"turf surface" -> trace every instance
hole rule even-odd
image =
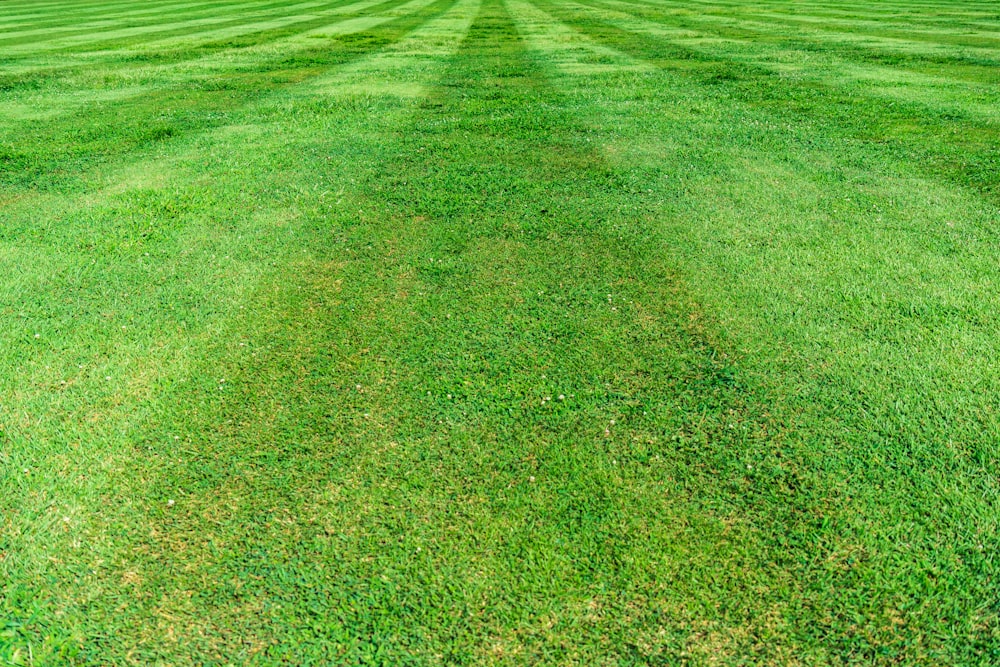
[[[4,0],[0,9],[0,660],[13,664],[997,664],[1000,660],[1000,591],[998,553],[1000,409],[1000,14],[992,2],[924,1],[322,0]]]

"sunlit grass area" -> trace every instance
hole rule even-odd
[[[273,0],[6,0],[0,4],[0,662],[16,665],[241,664],[838,664],[994,665],[1000,663],[1000,482],[1000,14],[993,3],[964,0],[822,2],[818,0]]]

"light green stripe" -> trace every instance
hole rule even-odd
[[[621,11],[594,8],[588,5],[578,5],[579,11],[588,13],[622,29],[654,37],[703,55],[708,59],[720,58],[769,70],[786,77],[839,88],[856,87],[869,96],[904,102],[925,104],[941,112],[968,114],[989,122],[1000,119],[1000,95],[995,86],[984,83],[963,81],[949,76],[910,71],[897,67],[857,62],[830,54],[782,47],[778,44],[747,39],[719,38],[708,30],[700,32],[687,28],[677,28],[636,18],[628,12],[628,3],[612,0],[602,0],[602,5],[622,7]],[[727,20],[717,17],[698,19],[706,22]]]
[[[4,30],[0,26],[0,46],[7,41],[34,36],[52,35],[58,37],[59,33],[66,32],[97,31],[98,34],[106,34],[116,27],[137,21],[135,16],[123,15],[122,16],[106,17],[91,21],[75,21],[71,23],[41,28],[30,27],[20,30]],[[242,12],[262,6],[273,5],[279,11],[287,11],[290,7],[281,5],[274,0],[259,0],[255,2],[247,2],[224,8],[203,8],[198,5],[179,5],[171,7],[170,15],[175,18],[183,17],[187,20],[192,20],[207,13],[214,19],[227,20]],[[162,17],[158,12],[163,10],[148,10],[144,13],[153,13],[144,19],[147,25],[162,24]],[[128,24],[125,29],[141,27]]]
[[[211,25],[225,23],[235,20],[230,16],[181,20],[168,23],[155,23],[140,27],[116,29],[84,35],[46,40],[32,44],[7,46],[3,48],[8,54],[35,53],[59,49],[84,47],[92,43],[101,43],[114,40],[145,35],[155,36],[156,33],[171,31],[186,27],[192,28],[191,36],[211,34]],[[279,6],[264,12],[253,12],[245,18],[249,21],[244,25],[269,27],[283,25],[310,18],[310,15],[302,15],[286,16],[289,8]],[[316,0],[293,6],[301,9],[321,7],[325,4],[324,0]],[[281,16],[270,21],[253,22],[254,18]],[[177,39],[185,39],[185,35]]]

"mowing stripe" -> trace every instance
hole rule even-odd
[[[955,52],[931,69],[930,46],[913,40],[914,59],[892,64],[877,47],[825,51],[758,24],[766,8],[909,21],[933,13],[989,23],[990,2],[814,2],[622,2],[611,0],[368,0],[321,19],[198,45],[158,33],[154,50],[129,36],[107,53],[42,52],[31,65],[74,63],[48,79],[9,81],[0,112],[23,121],[5,126],[0,151],[0,447],[0,662],[142,664],[543,664],[802,663],[988,664],[997,653],[996,554],[1000,539],[1000,355],[1000,217],[990,79]],[[76,101],[31,122],[26,104],[55,107]],[[186,18],[163,5],[165,23]]]
[[[237,25],[231,28],[224,28],[196,34],[195,41],[184,35],[152,41],[147,45],[153,48],[169,48],[176,43],[197,44],[203,40],[217,41],[224,44],[226,40],[247,36],[252,38],[256,33],[264,33],[283,28],[294,28],[297,34],[321,32],[327,25],[317,20],[330,15],[342,15],[366,19],[369,14],[388,15],[397,7],[405,7],[407,3],[401,3],[395,0],[384,0],[378,3],[373,3],[368,0],[364,0],[337,9],[329,13],[291,17],[273,21],[269,24],[249,25]]]
[[[322,32],[325,37],[360,31],[376,25],[382,20],[388,20],[393,14],[377,13],[379,9],[419,9],[421,2],[399,4],[395,1],[370,0],[351,5],[352,12],[335,22],[311,22],[307,30],[268,42],[226,49],[162,65],[140,66],[125,62],[113,68],[105,67],[96,75],[105,80],[117,76],[130,84],[117,89],[95,91],[92,79],[83,78],[77,88],[67,88],[43,93],[27,90],[20,95],[11,95],[0,111],[13,133],[23,133],[23,121],[29,119],[50,120],[78,112],[91,104],[106,101],[123,101],[141,96],[151,90],[164,88],[163,76],[173,79],[183,77],[185,87],[193,80],[213,80],[232,71],[266,68],[269,60],[289,57],[302,51],[316,48],[316,41],[309,38]],[[360,20],[349,18],[358,15]]]
[[[917,542],[928,561],[947,562],[956,553],[940,543],[942,531],[955,543],[967,538],[968,517],[984,535],[996,536],[996,482],[981,475],[1000,430],[987,405],[1000,389],[996,382],[997,358],[989,343],[1000,331],[998,318],[972,316],[988,291],[990,301],[980,313],[1000,311],[988,265],[1000,261],[996,207],[950,184],[923,180],[904,164],[836,137],[825,138],[816,128],[717,94],[717,88],[667,69],[660,76],[659,95],[636,99],[626,77],[603,72],[560,79],[572,98],[602,90],[602,116],[591,121],[596,141],[603,133],[607,156],[623,173],[644,173],[659,203],[662,225],[676,230],[661,251],[673,255],[688,284],[704,290],[698,302],[722,304],[734,348],[753,349],[741,368],[744,381],[762,383],[749,393],[758,397],[779,396],[761,409],[777,418],[771,437],[789,444],[804,439],[809,446],[782,446],[781,457],[817,456],[816,469],[830,473],[811,480],[810,495],[829,495],[831,505],[844,507],[846,541],[866,534],[890,504],[897,513],[886,524],[910,526],[920,534],[903,530],[862,538],[881,564],[904,581],[918,575],[894,555],[899,539]],[[900,312],[919,303],[936,303],[938,289],[950,291],[949,305],[968,314],[929,330],[909,318],[887,315],[876,328],[862,329],[838,303],[900,303]],[[880,366],[874,377],[843,367],[829,376],[830,396],[792,399],[801,389],[775,386],[777,376],[805,378],[825,367],[838,367],[834,357],[848,348],[867,351],[867,363]],[[975,479],[974,500],[931,525],[916,528],[907,502],[897,505],[891,499],[920,498],[913,506],[938,506],[951,478]],[[934,395],[940,387],[968,389],[946,406],[939,398],[917,418],[909,410],[875,405],[888,384],[889,395],[920,384],[922,396]],[[885,442],[905,439],[914,447],[905,482],[877,466]],[[968,589],[948,591],[970,603],[984,590],[986,566],[981,561],[952,571]],[[955,219],[965,220],[974,243],[955,254],[928,249],[948,236]],[[796,424],[798,410],[830,410],[814,433],[800,427],[783,439],[781,424]],[[937,351],[957,348],[971,362],[946,372],[934,362]],[[923,439],[930,430],[966,443],[968,449],[938,448]],[[789,347],[810,360],[791,361],[773,342],[797,338]],[[616,119],[626,115],[647,120],[625,135]],[[806,572],[793,576],[807,588],[822,590],[823,584]],[[876,585],[888,599],[898,594],[884,572]],[[782,333],[763,341],[753,335],[783,321]],[[920,358],[907,342],[915,337],[930,343]],[[759,530],[787,531],[780,520],[769,529],[767,517],[757,517]],[[935,617],[935,603],[925,603],[918,614]],[[873,271],[883,280],[877,289],[870,286]],[[747,498],[747,512],[758,501]],[[852,479],[847,492],[837,488]]]
[[[984,30],[982,25],[972,26],[948,20],[932,27],[927,27],[906,22],[896,23],[884,20],[860,20],[856,17],[837,20],[817,15],[808,16],[796,15],[773,11],[758,11],[745,15],[768,22],[770,26],[783,25],[788,29],[814,28],[820,25],[840,33],[860,33],[906,40],[916,42],[929,42],[960,46],[979,47],[1000,47],[1000,32]],[[968,35],[969,28],[975,28],[977,34],[973,36]]]
[[[78,453],[90,461],[91,475],[85,480],[59,482],[99,484],[110,490],[124,471],[119,464],[126,459],[133,463],[135,441],[130,435],[120,436],[126,424],[137,423],[137,432],[145,432],[144,411],[124,411],[115,409],[120,393],[151,392],[155,386],[168,392],[174,381],[170,379],[197,376],[199,369],[190,367],[197,348],[226,338],[232,327],[242,327],[243,322],[212,321],[223,316],[221,311],[214,313],[209,309],[209,317],[196,318],[180,331],[170,317],[159,326],[114,337],[118,342],[108,341],[118,349],[95,368],[93,359],[86,359],[87,369],[71,380],[74,387],[110,372],[119,377],[119,364],[133,380],[126,386],[116,386],[109,397],[99,391],[93,398],[94,409],[108,411],[100,421],[86,426],[87,440],[101,443],[99,450]],[[50,273],[56,280],[75,279],[88,286],[95,281],[109,283],[115,293],[134,290],[133,281],[146,282],[150,271],[163,276],[167,286],[162,297],[184,302],[183,294],[170,294],[182,285],[190,262],[208,262],[208,251],[223,248],[238,250],[248,244],[268,243],[253,258],[240,260],[245,266],[230,261],[223,264],[228,287],[218,296],[220,309],[224,303],[226,317],[236,317],[236,304],[248,301],[244,293],[259,283],[261,289],[283,279],[284,253],[295,255],[296,248],[287,248],[287,239],[276,233],[272,219],[287,225],[295,224],[296,214],[290,219],[276,210],[241,222],[238,229],[220,228],[217,221],[203,219],[201,214],[191,211],[189,224],[178,233],[170,235],[148,247],[155,260],[141,260],[137,270],[133,261],[123,261],[121,268],[66,265],[69,259],[51,244],[45,258],[37,257],[36,262],[53,264]],[[230,155],[246,146],[246,142],[268,142],[268,124],[280,122],[290,88],[285,87],[269,101],[261,101],[255,109],[248,111],[248,125],[220,128],[177,155],[151,157],[146,165],[130,165],[120,171],[147,171],[129,191],[80,197],[78,204],[83,206],[65,217],[93,216],[108,208],[112,211],[149,191],[149,172],[159,172],[155,188],[169,199],[185,200],[185,191],[199,192],[204,189],[188,174],[204,168],[205,162],[215,156]],[[14,513],[21,517],[35,515],[35,530],[21,535],[15,548],[30,563],[33,555],[44,559],[45,526],[50,525],[45,507],[20,502]],[[468,24],[468,15],[473,8],[468,2],[458,5],[425,30],[427,36],[435,35],[450,47],[434,49],[435,57],[441,57],[452,50]],[[48,442],[82,432],[73,426],[81,416],[64,413],[67,422],[61,425],[55,423],[35,424],[26,436],[37,442]],[[426,57],[412,58],[413,72],[404,72],[396,61],[391,63],[392,72],[415,83],[435,75]],[[56,398],[43,392],[32,397],[19,389],[4,394],[21,405],[38,407],[40,401],[48,402]],[[97,316],[94,320],[76,319],[80,336],[107,339],[91,327],[101,328],[103,324]],[[57,470],[57,465],[45,465],[39,452],[23,464],[38,470]],[[3,298],[4,303],[13,295],[35,287],[27,284],[4,284],[12,291]],[[219,179],[245,178],[246,174],[230,175],[226,164],[218,164],[216,174]],[[142,368],[134,368],[135,355],[138,351],[159,350],[146,359]],[[306,83],[299,94],[304,103],[316,97],[314,88]],[[54,350],[49,361],[58,372],[63,372],[64,360]],[[164,177],[164,160],[177,161],[179,170]],[[4,381],[10,389],[18,386],[17,374],[3,373]],[[119,236],[110,229],[94,230],[94,239]],[[354,172],[354,165],[346,162],[341,168],[344,180]],[[79,507],[62,507],[74,516],[83,516],[86,510]],[[125,311],[121,316],[128,322],[128,310],[142,305],[120,302]],[[389,108],[385,123],[394,114],[408,112],[408,108]],[[34,252],[23,246],[16,256],[4,257],[16,263],[22,254]],[[325,141],[334,141],[335,135],[327,128]],[[153,393],[148,405],[154,406],[159,401]],[[353,114],[363,121],[366,112],[358,111]],[[17,498],[17,494],[3,493],[2,498]],[[299,142],[308,139],[308,135],[293,138]],[[269,181],[280,180],[265,171]],[[266,160],[255,167],[268,169]],[[253,128],[257,122],[262,123],[260,131]],[[54,213],[49,209],[42,216],[49,217]],[[343,131],[350,132],[353,125],[346,125]],[[148,474],[155,469],[142,466]],[[123,224],[127,221],[117,219],[114,224]],[[354,138],[348,134],[343,139],[349,141]],[[301,174],[308,179],[316,174]],[[267,269],[272,263],[280,268]],[[202,204],[212,207],[210,200]],[[97,429],[103,436],[89,430]],[[373,72],[363,68],[366,75]]]
[[[13,80],[8,86],[44,84],[59,75],[88,70],[99,64],[110,62],[124,68],[134,68],[136,61],[150,60],[170,64],[204,56],[205,52],[215,52],[222,56],[271,41],[277,44],[281,39],[308,33],[329,24],[332,16],[357,15],[398,5],[395,0],[333,0],[325,4],[330,9],[313,13],[313,18],[292,20],[280,28],[260,29],[255,24],[223,34],[222,40],[210,35],[198,41],[173,37],[137,42],[142,47],[132,51],[124,50],[125,44],[115,44],[113,49],[81,54],[67,63],[65,56],[49,54],[41,63],[30,63],[30,56],[23,59],[29,63],[18,69],[8,68],[9,75]]]
[[[314,20],[323,13],[319,10],[313,13],[286,15],[279,1],[269,1],[264,6],[272,8],[268,11],[252,12],[246,16],[232,19],[216,15],[199,19],[186,19],[165,23],[161,21],[142,26],[95,32],[83,30],[79,36],[64,37],[19,45],[9,45],[4,48],[11,54],[22,54],[35,55],[40,53],[64,50],[70,50],[81,54],[87,50],[102,50],[122,47],[133,44],[149,45],[155,47],[164,41],[165,36],[213,38],[228,37],[239,34],[241,30],[251,31],[257,28],[261,31]],[[300,4],[302,8],[316,8],[330,5],[325,1],[311,1]],[[224,26],[236,26],[236,28],[219,28],[220,24]],[[159,41],[155,41],[150,37],[159,37]]]
[[[61,211],[49,205],[33,211],[28,206],[18,217],[25,216],[26,229],[38,229],[40,224],[48,226],[61,220],[82,216],[91,217],[104,206],[102,199],[120,197],[123,191],[119,181],[114,178],[105,193],[82,195]],[[383,21],[368,30],[372,37],[385,33],[386,38],[372,42],[372,46],[390,46],[407,35],[411,29],[419,28],[425,19],[433,19],[441,9],[447,9],[450,3],[424,3],[421,11],[392,21]],[[194,165],[200,161],[195,151],[215,150],[208,147],[229,141],[238,141],[241,125],[216,128],[212,133],[202,135],[193,146],[189,142],[177,152],[172,153],[169,160]],[[59,246],[72,247],[80,240],[66,237],[59,229],[53,227],[51,241],[41,245],[34,245],[29,249],[20,242],[16,233],[7,235],[15,243],[20,252],[32,254],[39,261],[58,262],[63,252]],[[162,167],[166,156],[162,153],[149,158],[145,165],[134,162],[118,169],[123,178],[130,180],[133,174],[142,174],[145,179],[152,172],[159,172],[159,181],[164,188],[170,181],[169,176],[164,181],[164,175],[170,172]],[[276,103],[264,98],[245,110],[244,115],[251,118],[272,113],[280,113],[280,109],[268,111],[269,105]],[[449,17],[448,21],[437,25],[435,32],[460,28],[469,7],[464,6],[457,17]],[[88,229],[85,234],[94,238],[117,236],[112,230]],[[15,282],[4,286],[14,295],[30,288]],[[302,87],[308,97],[313,95],[308,78],[295,86]],[[289,88],[284,87],[269,96],[285,98]],[[427,62],[418,59],[413,62],[427,73]],[[3,374],[15,386],[17,373]],[[185,172],[178,175],[176,183],[183,183],[187,177]],[[8,332],[8,336],[20,337],[16,329]],[[46,261],[39,252],[52,255]],[[113,221],[122,225],[128,221]],[[11,261],[15,261],[17,256],[11,255]],[[11,216],[11,223],[18,219]]]
[[[408,97],[424,97],[427,93],[427,85],[434,81],[443,62],[457,50],[479,10],[480,0],[460,0],[449,11],[417,28],[403,39],[386,49],[329,74],[317,77],[296,90],[306,93],[341,95],[382,95]]]
[[[714,26],[715,31],[725,36],[751,40],[755,44],[780,38],[786,42],[821,51],[834,50],[845,54],[871,58],[877,56],[896,64],[900,60],[912,60],[917,64],[935,65],[948,64],[955,66],[965,64],[969,67],[994,65],[997,55],[996,49],[981,49],[960,48],[938,45],[932,48],[924,43],[898,39],[881,40],[875,37],[850,34],[842,35],[838,34],[830,35],[815,31],[797,30],[794,36],[775,28],[775,22],[755,21],[694,12],[676,15],[662,13],[646,3],[617,3],[625,13],[639,12],[646,18],[652,15],[659,15],[670,22],[681,22],[695,28],[706,25]],[[642,7],[651,7],[648,11],[643,12]]]
[[[687,550],[727,540],[716,527],[698,531],[705,543],[693,542],[684,517],[655,475],[639,495],[622,488],[607,446],[590,423],[575,427],[573,438],[553,440],[534,408],[517,396],[501,396],[513,411],[494,418],[470,396],[467,409],[482,410],[489,426],[463,437],[463,416],[453,409],[445,427],[405,418],[425,403],[427,352],[409,344],[411,338],[432,336],[435,376],[448,383],[465,376],[475,390],[506,381],[515,386],[544,368],[559,377],[562,367],[597,362],[571,340],[551,343],[535,322],[538,315],[563,308],[551,298],[517,299],[570,284],[581,299],[603,293],[567,322],[582,342],[604,341],[595,383],[643,368],[658,375],[673,371],[674,314],[650,300],[650,331],[636,330],[630,314],[616,319],[603,304],[604,291],[627,275],[648,286],[664,284],[649,260],[636,262],[639,248],[622,243],[615,225],[631,219],[630,196],[622,192],[619,211],[599,203],[586,204],[580,226],[568,223],[555,239],[532,238],[530,215],[479,216],[503,203],[505,191],[528,188],[547,203],[546,184],[584,194],[593,186],[607,187],[605,171],[587,148],[571,149],[560,96],[539,81],[500,3],[486,5],[438,89],[440,111],[426,110],[406,129],[398,145],[380,146],[365,190],[394,184],[395,192],[385,218],[347,219],[349,247],[305,263],[284,289],[259,295],[264,308],[284,314],[279,328],[260,331],[261,339],[278,341],[249,372],[229,374],[242,387],[245,377],[285,378],[299,367],[285,362],[295,357],[313,365],[313,349],[332,356],[330,372],[299,383],[319,390],[313,395],[210,398],[197,409],[207,434],[184,432],[181,458],[147,457],[131,480],[143,487],[143,499],[130,510],[143,515],[134,525],[113,525],[133,545],[104,575],[115,578],[121,566],[143,573],[149,591],[165,586],[151,562],[175,559],[164,547],[172,543],[203,582],[228,581],[233,545],[251,546],[240,561],[262,576],[250,588],[270,598],[283,570],[297,572],[299,586],[322,592],[321,639],[347,632],[343,648],[332,641],[316,642],[344,662],[362,660],[355,636],[381,639],[398,631],[400,620],[372,612],[392,605],[374,572],[395,549],[391,541],[367,558],[368,549],[395,532],[422,539],[434,531],[474,548],[475,559],[428,547],[385,580],[412,599],[432,593],[449,609],[468,609],[471,613],[433,618],[403,615],[418,652],[428,632],[453,638],[454,661],[468,664],[491,654],[491,623],[512,614],[517,635],[549,613],[580,623],[579,600],[597,595],[610,604],[637,604],[653,582],[631,563],[632,554],[647,552],[689,562],[693,576],[705,576],[738,595],[736,577],[721,575]],[[291,500],[278,489],[291,469],[304,492],[293,501],[317,512],[299,514],[299,531],[282,554],[260,561],[255,544],[281,526],[232,501],[246,493],[274,499],[278,516]],[[183,597],[163,601],[160,609],[186,626],[174,628],[184,646],[225,633],[232,613],[209,582],[202,615]],[[454,143],[422,163],[420,138],[448,120],[458,106],[492,93],[497,101],[470,125],[458,126]],[[465,197],[449,215],[420,221],[426,197],[444,196],[456,175],[489,163],[497,169],[478,182],[484,202]],[[536,465],[543,476],[563,464],[574,474],[554,481],[526,505],[503,489]],[[527,145],[502,132],[517,104],[530,101],[548,103]],[[430,466],[449,471],[429,493],[412,493],[402,475],[406,469],[428,470]],[[267,446],[266,460],[255,456],[241,435],[211,428],[216,408]],[[183,510],[167,518],[160,510],[170,468],[183,476]],[[310,555],[317,518],[334,512],[329,557]],[[602,558],[599,546],[612,534],[633,534],[634,522],[651,521],[653,535],[641,531],[615,551],[622,557]],[[454,277],[420,270],[429,254],[443,253],[456,265],[475,267]],[[419,316],[443,298],[456,302],[454,323],[425,323]],[[367,423],[357,395],[338,386],[356,379],[371,388]],[[331,330],[329,317],[350,305],[358,308],[348,331]],[[389,482],[375,503],[364,505],[358,493],[380,479]],[[554,548],[566,567],[549,571],[533,558]],[[297,622],[276,623],[269,611],[249,618],[281,634]],[[642,342],[651,358],[627,360],[622,341]],[[524,579],[539,582],[538,590],[512,597],[504,590]],[[583,527],[575,520],[585,497],[597,498]],[[580,399],[601,405],[603,391],[581,386]],[[280,416],[279,399],[307,426],[295,427]],[[567,595],[551,598],[540,582],[564,583]],[[156,439],[173,425],[168,413],[153,421]],[[498,295],[473,296],[465,288],[468,279]],[[268,657],[296,661],[281,641]],[[523,149],[539,159],[520,167],[513,160]],[[135,656],[147,660],[154,647],[139,643]],[[127,636],[135,634],[121,619],[109,618]],[[530,281],[523,289],[506,291],[517,279]],[[313,304],[324,292],[338,303]],[[122,485],[120,503],[136,496]],[[360,359],[354,349],[361,342],[370,349]],[[254,472],[260,463],[268,466],[270,477]],[[495,351],[489,360],[482,358],[484,344]],[[691,365],[711,363],[694,353]],[[336,415],[334,432],[323,414]],[[637,286],[638,299],[652,295]],[[211,462],[230,461],[226,471]]]
[[[1000,106],[1000,94],[995,86],[979,79],[969,81],[943,73],[929,73],[898,64],[894,66],[876,64],[866,60],[870,53],[864,52],[847,53],[847,58],[823,50],[805,49],[794,43],[788,46],[771,44],[758,35],[735,38],[730,34],[694,29],[690,22],[685,22],[685,30],[656,33],[669,38],[670,42],[706,58],[723,56],[731,62],[738,63],[830,87],[869,86],[862,91],[866,95],[885,97],[906,102],[923,104],[930,113],[972,114],[988,122],[997,117]],[[589,6],[621,8],[626,16],[629,9],[635,12],[635,4],[607,1]],[[949,86],[955,91],[950,100],[941,100],[941,85]]]
[[[36,127],[31,143],[20,141],[17,152],[8,156],[6,168],[0,170],[0,179],[10,192],[25,188],[36,189],[50,177],[51,186],[87,187],[85,175],[110,158],[124,159],[133,150],[155,144],[168,138],[220,125],[233,109],[286,84],[282,78],[296,83],[321,73],[328,67],[342,64],[340,52],[323,45],[325,40],[310,48],[285,52],[281,49],[249,71],[239,71],[231,75],[223,87],[208,85],[199,90],[192,90],[189,84],[163,88],[135,99],[128,105],[119,102],[112,111],[116,122],[107,122],[108,109],[89,109],[82,115],[56,119],[50,124]],[[66,122],[79,123],[90,117],[89,123],[107,128],[92,139],[92,145],[86,153],[75,152],[61,155],[52,147],[59,144]],[[360,33],[380,26],[388,32],[394,25],[407,26],[415,19],[409,15],[395,16],[363,15],[327,29],[333,36]],[[407,5],[417,10],[412,16],[420,18],[451,0],[387,0],[381,7]],[[163,125],[163,109],[180,107],[177,124]],[[187,114],[184,109],[198,108],[198,116]],[[148,120],[157,119],[160,129]],[[41,161],[37,156],[49,156]]]
[[[114,12],[109,6],[104,6],[89,14],[80,14],[63,11],[55,18],[45,18],[48,14],[38,14],[22,19],[16,19],[13,15],[0,13],[0,30],[5,34],[19,33],[26,30],[73,25],[89,25],[95,27],[123,22],[164,12],[164,6],[157,6],[153,3],[144,3],[143,8]],[[194,11],[216,7],[224,7],[231,4],[232,0],[210,0],[212,1],[189,2],[178,4],[168,4],[170,13],[181,11]]]
[[[75,5],[71,8],[60,2],[53,12],[43,12],[35,11],[20,13],[8,11],[13,7],[5,3],[0,10],[0,21],[16,21],[18,25],[31,25],[40,23],[53,24],[87,20],[93,18],[124,16],[135,14],[141,15],[149,13],[164,12],[175,7],[182,8],[226,4],[232,0],[205,0],[197,2],[179,2],[179,0],[150,0],[143,3],[142,9],[135,9],[135,4],[126,0],[115,3],[96,3],[88,7],[83,5]],[[33,10],[38,8],[33,6]]]
[[[229,16],[248,11],[252,12],[249,17],[268,14],[267,8],[281,9],[281,3],[274,0],[261,0],[256,2],[224,3],[219,6],[193,7],[181,12],[181,7],[172,7],[171,15],[176,19],[184,19],[170,23],[164,23],[161,15],[156,15],[143,20],[105,20],[96,22],[63,24],[52,27],[34,27],[30,29],[14,31],[4,30],[0,35],[0,45],[6,49],[11,45],[26,42],[42,45],[49,41],[55,41],[73,36],[90,34],[98,38],[124,30],[136,30],[145,27],[161,25],[166,28],[175,25],[213,23],[226,21]],[[285,8],[289,10],[310,8],[322,5],[322,2],[316,1],[293,5],[285,4]],[[51,39],[38,39],[48,35]],[[122,28],[113,29],[123,24]],[[207,18],[199,18],[207,14]]]
[[[566,75],[578,74],[585,75],[603,71],[612,72],[656,70],[651,64],[633,58],[622,52],[597,43],[529,3],[521,0],[506,0],[510,15],[516,17],[515,24],[531,48],[539,54],[544,61],[556,66]]]
[[[654,24],[621,16],[620,12],[587,6],[581,0],[572,4],[580,9],[572,13],[564,6],[544,2],[538,3],[568,24],[597,40],[610,46],[621,43],[630,43],[629,54],[675,73],[694,78],[711,85],[720,93],[726,92],[734,102],[750,99],[757,105],[785,113],[794,113],[816,127],[822,124],[831,135],[849,135],[855,140],[875,140],[887,143],[907,159],[918,172],[937,179],[945,179],[993,198],[1000,195],[992,148],[1000,139],[1000,128],[993,124],[960,121],[971,133],[955,133],[955,121],[945,116],[933,126],[923,107],[912,108],[873,97],[860,98],[852,92],[818,86],[807,88],[808,95],[793,81],[786,81],[762,67],[745,63],[732,63],[675,43]],[[821,101],[829,109],[843,110],[837,115],[819,119],[808,111]],[[906,136],[914,131],[909,125],[915,117],[920,119],[922,127],[914,137]],[[896,131],[897,123],[907,125],[907,132],[901,136]]]

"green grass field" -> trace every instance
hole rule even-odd
[[[1000,654],[1000,6],[987,0],[0,0],[0,663],[15,665],[533,664],[588,665],[998,665]]]

